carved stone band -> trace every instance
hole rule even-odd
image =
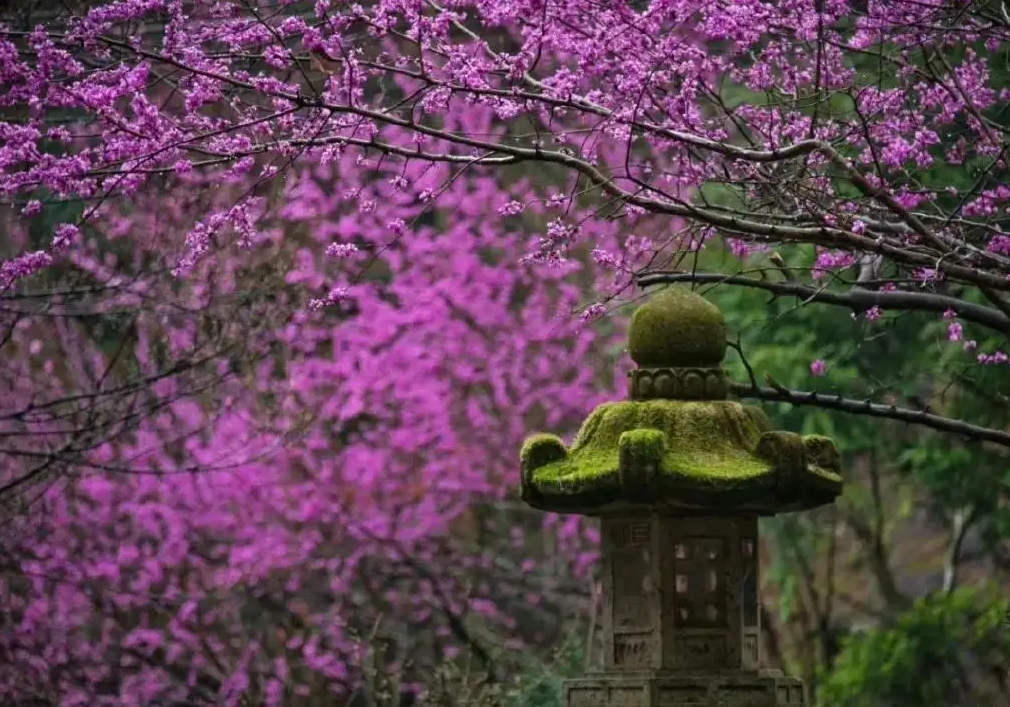
[[[691,400],[722,400],[728,396],[728,382],[725,374],[721,368],[678,368],[646,368],[629,371],[629,391],[631,400],[668,399]]]

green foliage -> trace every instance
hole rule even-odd
[[[808,557],[819,557],[826,551],[824,535],[815,532],[812,526],[817,523],[810,513],[803,513],[760,518],[760,533],[774,550],[767,559],[767,564],[763,566],[762,581],[766,588],[774,588],[777,600],[774,607],[778,620],[787,625],[791,621],[800,600],[800,576],[795,565],[795,557],[800,553]]]
[[[584,630],[573,630],[568,633],[565,640],[546,660],[540,655],[524,654],[512,657],[518,658],[518,669],[510,670],[510,681],[473,686],[469,673],[462,665],[467,661],[449,661],[438,670],[433,685],[421,700],[420,707],[564,707],[564,680],[582,676],[585,671],[586,636]]]
[[[585,635],[580,632],[572,632],[555,653],[551,661],[544,664],[530,664],[502,694],[500,707],[563,707],[563,684],[565,680],[582,676],[584,669],[586,642]]]
[[[738,339],[747,365],[733,352],[725,364],[732,379],[766,385],[766,374],[785,387],[919,408],[986,426],[1004,429],[1010,416],[1010,381],[1003,368],[979,366],[974,353],[948,338],[948,322],[938,313],[884,313],[876,322],[838,307],[770,296],[767,292],[723,285],[706,293],[726,314],[731,342]],[[873,618],[881,624],[848,640],[833,666],[821,666],[816,699],[824,707],[928,707],[957,704],[984,705],[977,672],[968,678],[971,688],[961,683],[967,660],[1006,665],[1009,625],[1004,625],[1006,591],[1001,597],[960,589],[951,594],[920,600],[909,613]],[[875,503],[869,485],[851,476],[869,462],[882,477],[902,485],[886,512],[883,542],[890,543],[888,528],[926,501],[937,517],[968,508],[976,515],[984,552],[1010,536],[1010,512],[1001,501],[1010,485],[1010,466],[1005,450],[968,442],[918,426],[809,407],[764,404],[775,428],[830,436],[840,449],[842,474],[848,479],[843,503],[853,514],[872,513]],[[830,536],[815,513],[762,520],[762,532],[771,550],[763,579],[776,589],[775,613],[784,624],[803,619],[796,611],[803,601],[801,561],[809,564],[827,556]],[[779,249],[789,266],[810,267],[813,256],[810,248]],[[979,350],[992,351],[1002,343],[964,322],[964,340],[977,339]],[[731,272],[741,268],[718,260],[724,255],[713,250],[700,270]],[[825,377],[812,375],[809,363],[822,358],[829,368]],[[782,277],[759,255],[749,265],[768,269],[770,279]],[[887,548],[898,568],[903,546]]]
[[[918,601],[911,610],[897,617],[893,626],[880,628],[847,638],[831,672],[824,676],[818,702],[825,707],[873,707],[877,705],[900,705],[904,707],[947,707],[958,702],[956,698],[967,672],[1005,665],[1010,655],[1010,631],[1007,601],[972,590],[962,589],[949,594],[942,593]]]

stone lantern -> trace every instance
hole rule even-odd
[[[758,518],[831,504],[842,490],[837,449],[829,438],[770,430],[769,420],[759,408],[727,400],[728,382],[721,365],[727,348],[724,316],[714,305],[686,289],[669,288],[635,311],[630,328],[629,351],[638,368],[630,372],[630,401],[605,403],[591,413],[570,448],[554,435],[539,434],[525,441],[521,456],[522,500],[539,509],[601,518],[604,657],[604,670],[566,683],[566,707],[772,707],[807,704],[803,681],[761,667],[758,561]]]

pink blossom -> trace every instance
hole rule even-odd
[[[606,306],[601,303],[594,303],[588,307],[579,315],[582,322],[588,323],[597,320],[606,314]]]
[[[839,251],[820,250],[814,267],[811,272],[813,279],[819,279],[823,277],[831,271],[850,267],[856,262],[856,258],[851,252]]]
[[[358,249],[356,245],[347,243],[334,243],[327,247],[326,254],[330,257],[338,259],[348,258],[358,252]]]
[[[79,439],[54,423],[66,414],[24,415],[22,458],[0,464],[0,483],[59,448],[75,449],[73,483],[46,496],[44,522],[12,559],[24,581],[0,589],[7,630],[0,632],[0,704],[30,704],[37,685],[64,707],[175,704],[237,705],[254,698],[274,707],[311,694],[311,684],[342,699],[361,679],[366,654],[359,629],[385,619],[419,644],[438,646],[438,658],[455,653],[452,622],[476,611],[501,647],[527,646],[497,579],[496,557],[446,541],[479,498],[493,507],[515,481],[514,452],[533,420],[570,434],[595,404],[615,396],[607,375],[625,320],[588,327],[645,267],[688,272],[701,263],[781,289],[874,287],[926,296],[938,290],[1006,289],[1010,202],[1003,137],[990,116],[1008,94],[992,64],[1009,42],[1002,24],[939,2],[822,2],[668,0],[646,3],[414,2],[315,3],[187,3],[170,0],[98,0],[25,31],[21,22],[0,24],[0,107],[13,118],[0,122],[0,199],[6,207],[0,294],[20,297],[71,273],[91,284],[86,306],[132,316],[117,357],[68,322],[68,304],[54,296],[11,335],[9,410],[52,399],[83,401],[74,418],[123,421],[106,439]],[[586,585],[599,537],[579,518],[546,517],[557,537],[556,561]],[[524,551],[532,534],[505,525],[481,530],[524,571],[526,601],[550,605],[557,593]],[[970,308],[946,313],[947,335],[987,365],[1009,363],[1002,350],[984,351],[961,330]],[[808,96],[851,95],[855,110],[811,112]],[[96,387],[132,392],[120,409],[90,410]],[[751,256],[774,246],[793,262],[787,276]],[[721,86],[746,87],[728,113],[712,99]],[[867,75],[865,51],[881,54],[887,82]],[[917,60],[924,46],[934,55],[926,80]],[[935,185],[935,175],[952,170],[961,186]],[[434,671],[427,664],[403,679],[410,686]],[[827,363],[817,359],[810,374],[826,376]]]
[[[501,215],[506,216],[516,215],[520,213],[524,210],[525,206],[521,201],[511,200],[499,208],[497,212]]]
[[[323,299],[311,299],[308,305],[310,310],[318,310],[328,306],[338,304],[347,300],[350,296],[348,288],[344,287],[333,287]]]
[[[1001,350],[997,350],[991,353],[980,353],[977,355],[977,359],[980,364],[987,365],[999,365],[1007,363],[1010,359],[1007,353]]]

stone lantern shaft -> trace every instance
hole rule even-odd
[[[655,513],[643,518],[605,518],[601,520],[603,588],[604,667],[614,671],[756,671],[760,666],[757,542],[757,518],[753,516],[672,516]]]

